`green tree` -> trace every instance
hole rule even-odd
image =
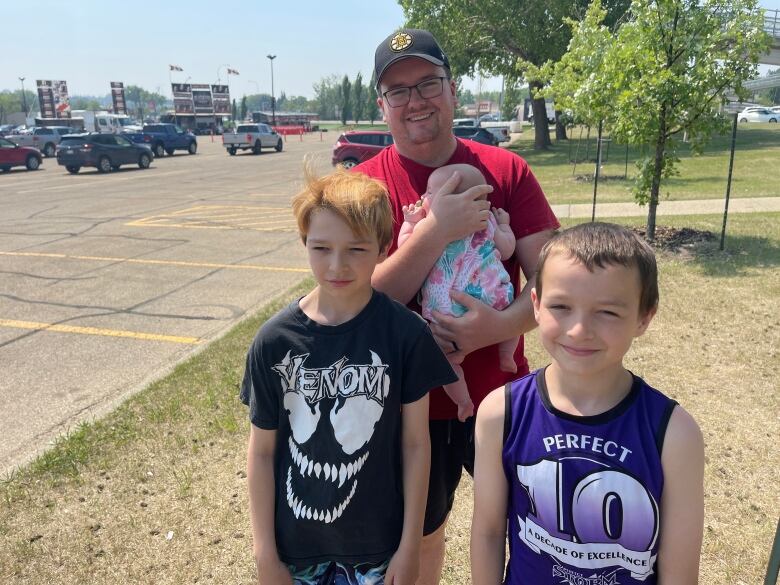
[[[287,100],[288,109],[291,111],[300,112],[316,112],[316,103],[312,100],[307,99],[305,96],[290,96]]]
[[[71,108],[74,110],[89,110],[91,111],[102,110],[103,108],[98,99],[90,96],[71,96],[70,101]]]
[[[356,77],[353,85],[352,92],[354,106],[353,107],[354,121],[358,122],[363,118],[363,114],[365,107],[365,88],[362,79],[362,74],[359,72]]]
[[[366,87],[366,95],[365,108],[366,116],[372,125],[379,117],[379,108],[377,103],[376,84],[376,80],[375,73],[372,73],[370,84],[370,87]]]
[[[246,119],[247,111],[247,96],[243,96],[240,103],[240,117],[241,121]]]
[[[334,75],[324,78],[313,85],[315,96],[315,100],[318,104],[318,108],[317,112],[322,120],[328,120],[340,117],[340,107],[341,103],[339,95],[341,91],[338,76]]]
[[[125,89],[126,102],[128,107],[128,111],[133,113],[138,120],[143,120],[145,109],[150,108],[159,111],[167,102],[167,98],[159,93],[149,91],[137,85],[127,85]]]
[[[534,74],[534,67],[538,68],[548,61],[556,61],[565,53],[570,37],[570,29],[563,25],[564,18],[582,15],[591,0],[549,0],[542,2],[530,2],[521,0],[399,0],[409,25],[430,30],[438,39],[449,58],[454,75],[473,75],[477,70],[489,75],[504,75],[510,78],[524,77],[530,85],[534,98],[535,149],[546,149],[551,144],[544,99],[535,95],[543,86],[543,81]],[[607,0],[608,24],[613,24],[625,11],[631,0]]]
[[[342,80],[341,85],[341,121],[343,125],[346,125],[348,120],[352,119],[352,107],[351,84],[347,75],[345,74]]]
[[[0,91],[0,123],[4,123],[7,115],[9,114],[23,112],[22,90],[20,89],[14,91],[6,90]],[[24,93],[26,101],[28,112],[32,112],[37,98],[35,93],[26,89]]]
[[[247,107],[247,111],[251,112],[256,111],[264,111],[271,112],[272,108],[271,109],[272,98],[271,94],[263,93],[253,94],[245,96]],[[276,110],[280,109],[278,105],[280,100],[277,100],[277,105]]]
[[[279,97],[276,101],[276,111],[285,111],[288,106],[288,99],[285,92],[283,90]]]
[[[476,104],[476,98],[470,89],[466,89],[458,88],[457,97],[459,105],[463,107]]]
[[[629,16],[614,34],[602,23],[606,13],[598,0],[594,0],[586,16],[575,28],[569,54],[554,66],[550,90],[560,105],[572,109],[576,117],[589,123],[602,119],[617,140],[631,144],[650,146],[650,154],[638,161],[639,172],[634,189],[637,202],[648,205],[647,236],[652,241],[655,235],[656,215],[662,179],[675,175],[681,136],[686,132],[693,152],[701,152],[713,133],[725,131],[728,121],[718,114],[716,107],[726,102],[726,92],[731,89],[743,99],[746,94],[742,84],[756,75],[758,57],[768,49],[769,38],[763,31],[763,16],[756,0],[633,0]]]
[[[504,84],[505,88],[501,104],[501,112],[503,120],[511,120],[515,115],[517,109],[529,95],[529,91],[527,86],[521,87],[519,81],[515,79],[505,78]]]

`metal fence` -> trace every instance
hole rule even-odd
[[[765,17],[764,26],[764,30],[776,39],[780,36],[780,9],[770,10],[772,9],[765,9],[764,13]]]

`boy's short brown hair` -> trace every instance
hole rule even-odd
[[[392,222],[393,218],[386,187],[379,181],[357,172],[349,172],[341,168],[325,176],[317,177],[307,164],[305,171],[306,186],[292,199],[292,210],[296,218],[301,239],[305,245],[313,211],[328,209],[342,218],[357,236],[376,236],[381,251],[391,243],[393,236]]]
[[[541,251],[537,265],[535,287],[538,299],[542,296],[543,271],[547,258],[553,254],[561,254],[582,264],[591,272],[597,267],[602,268],[611,265],[619,265],[631,268],[636,267],[639,273],[641,290],[639,310],[641,315],[646,315],[657,307],[659,300],[657,269],[655,255],[649,244],[634,232],[622,226],[600,222],[593,222],[578,225],[560,232],[547,242]]]

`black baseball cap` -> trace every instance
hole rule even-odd
[[[435,65],[445,67],[449,73],[450,68],[449,61],[434,36],[428,30],[404,28],[393,33],[378,45],[375,54],[375,77],[378,88],[383,74],[391,65],[400,60],[411,57],[421,58]]]

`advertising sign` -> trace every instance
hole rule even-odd
[[[53,81],[54,106],[57,119],[58,118],[71,118],[71,110],[66,80]]]
[[[127,109],[123,82],[110,82],[111,91],[113,106],[113,112],[116,114],[120,114],[127,115]]]
[[[212,85],[211,90],[213,98],[213,106],[215,114],[225,114],[230,115],[231,111],[229,91],[229,85]]]
[[[53,84],[51,80],[37,80],[37,87],[40,109],[42,118],[55,118]]]
[[[196,114],[213,114],[214,110],[210,85],[206,84],[192,84],[192,97],[194,105],[194,110]]]
[[[172,83],[172,92],[174,100],[174,110],[176,114],[193,114],[194,112],[192,87],[190,84],[176,83]]]

